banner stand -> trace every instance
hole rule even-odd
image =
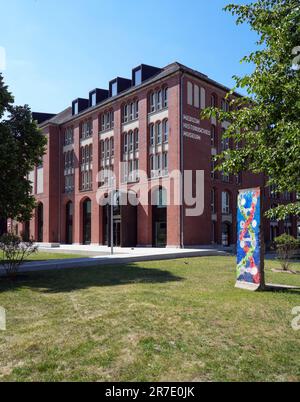
[[[237,281],[235,287],[241,289],[252,291],[265,290],[264,265],[264,242],[263,219],[263,206],[260,188],[253,188],[239,191],[238,195],[237,210]]]

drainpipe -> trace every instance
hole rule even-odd
[[[58,225],[59,223],[58,232],[58,242],[61,243],[61,173],[62,175],[61,168],[61,157],[62,153],[61,140],[61,129],[59,126],[58,138],[59,150],[58,154],[59,158],[59,175],[58,173],[59,181],[59,192],[58,203],[59,201],[58,210]]]
[[[183,115],[182,117],[183,111],[183,79],[185,74],[183,73],[181,74],[180,83],[180,164],[181,178],[182,190],[181,188],[182,194],[181,205],[180,212],[181,210],[180,217],[180,238],[181,248],[184,248],[184,205],[183,207],[184,201],[184,163],[183,142]]]

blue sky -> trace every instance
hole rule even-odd
[[[6,63],[4,78],[14,95],[17,104],[29,104],[33,111],[51,112],[56,113],[69,106],[72,100],[78,97],[87,97],[88,92],[95,87],[107,88],[108,81],[118,76],[130,77],[132,68],[142,63],[162,67],[174,61],[178,61],[201,72],[232,88],[234,74],[240,75],[250,71],[250,66],[240,64],[241,58],[255,48],[256,35],[246,26],[235,26],[235,18],[221,9],[231,1],[213,0],[90,0],[0,0],[1,17],[0,34],[0,47],[5,47]],[[232,0],[236,3],[247,3],[247,1]]]

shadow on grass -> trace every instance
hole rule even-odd
[[[23,274],[19,274],[15,280],[12,280],[4,277],[0,277],[0,292],[22,289],[23,288],[33,288],[43,292],[57,293],[62,292],[70,292],[76,290],[92,287],[113,286],[142,283],[154,284],[157,283],[164,283],[184,280],[184,278],[174,275],[168,271],[151,268],[142,268],[129,262],[128,264],[93,267],[39,272],[34,272]]]

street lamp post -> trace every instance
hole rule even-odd
[[[113,235],[114,233],[113,228],[114,230],[113,225],[114,221],[113,217],[114,213],[114,207],[113,205],[114,191],[112,186],[111,191],[110,208],[110,237],[111,251],[111,255],[115,254],[114,253],[114,242]]]

